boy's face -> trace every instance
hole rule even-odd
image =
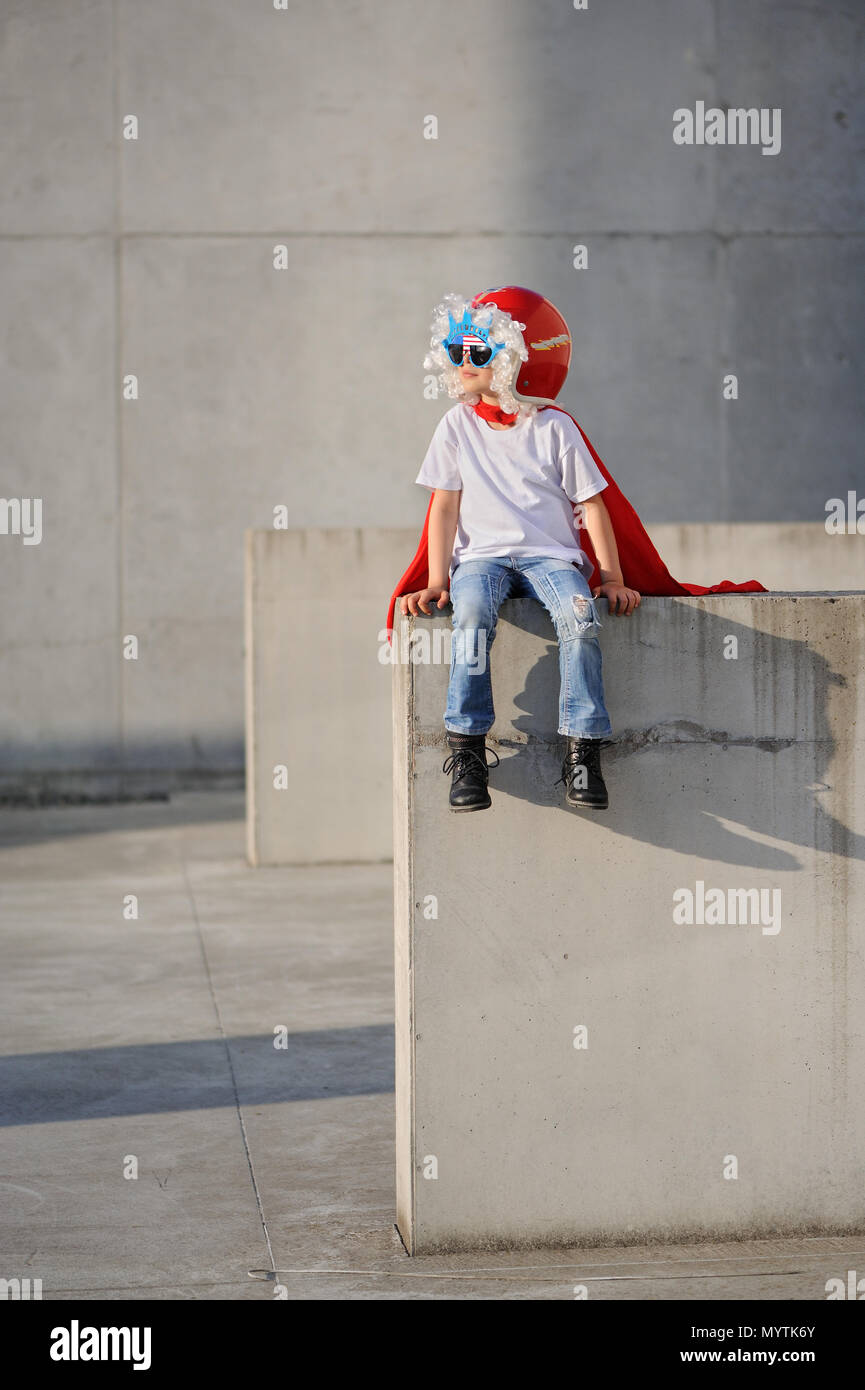
[[[493,376],[493,368],[477,368],[472,363],[470,358],[467,354],[458,369],[462,385],[467,391],[490,395],[494,394],[490,388]]]

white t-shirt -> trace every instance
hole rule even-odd
[[[542,409],[521,418],[507,430],[494,429],[468,405],[459,403],[445,413],[434,432],[416,482],[431,489],[463,490],[449,577],[463,560],[478,558],[545,556],[570,559],[588,577],[593,567],[579,545],[578,530],[572,506],[602,491],[608,484],[590,454],[574,421],[560,410]]]

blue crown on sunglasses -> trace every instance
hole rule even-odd
[[[441,340],[451,361],[458,365],[463,362],[466,349],[468,349],[472,364],[477,367],[487,367],[500,350],[506,347],[505,342],[490,341],[489,329],[476,325],[472,320],[468,308],[458,323],[449,312],[449,327],[447,337]]]

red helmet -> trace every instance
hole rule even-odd
[[[520,363],[511,386],[512,393],[518,400],[543,404],[552,403],[562,388],[568,372],[571,354],[571,339],[566,321],[552,303],[541,295],[526,288],[511,285],[494,288],[477,295],[471,302],[472,310],[491,302],[517,322],[525,324],[522,334],[529,356],[527,361]]]

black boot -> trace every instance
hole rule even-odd
[[[486,759],[485,735],[472,735],[458,733],[446,730],[448,745],[453,751],[443,764],[442,772],[453,772],[449,800],[450,808],[457,811],[470,811],[488,808],[492,805],[488,790],[488,765]],[[499,764],[498,755],[490,749],[496,760],[495,767]]]
[[[569,736],[567,740],[568,748],[563,762],[562,775],[557,781],[566,784],[566,803],[571,806],[600,810],[607,809],[609,804],[607,790],[601,773],[600,760],[601,747],[611,746],[613,739]]]

